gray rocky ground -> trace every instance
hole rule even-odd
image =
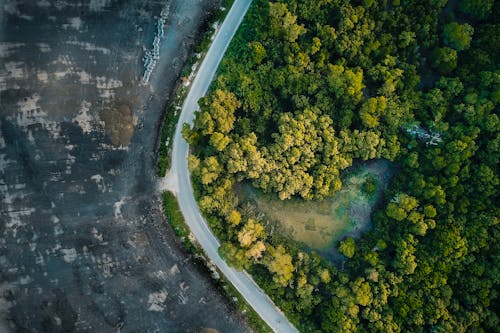
[[[91,0],[87,1],[24,1],[0,0],[0,332],[19,331],[48,332],[78,331],[87,332],[197,332],[209,326],[223,332],[241,332],[249,330],[207,277],[178,247],[160,212],[159,194],[155,190],[154,148],[162,112],[205,16],[214,2],[208,0],[126,1]],[[160,52],[161,58],[148,84],[141,84],[142,68],[141,59],[145,48],[151,48],[155,29],[155,18],[166,5],[169,9],[164,38]]]

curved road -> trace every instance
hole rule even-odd
[[[204,60],[201,65],[183,106],[174,137],[172,156],[172,167],[166,178],[162,180],[161,189],[172,191],[176,196],[185,219],[195,237],[208,256],[231,282],[266,323],[276,332],[298,332],[296,328],[289,322],[285,316],[274,304],[270,299],[256,284],[246,272],[238,272],[226,264],[219,255],[217,250],[220,244],[207,225],[195,200],[189,174],[187,161],[189,149],[187,142],[182,137],[181,130],[184,123],[192,124],[194,113],[198,108],[198,99],[205,95],[215,74],[218,66],[231,40],[249,7],[252,0],[236,0],[219,30]]]

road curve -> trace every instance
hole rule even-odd
[[[189,227],[206,254],[216,265],[266,323],[276,332],[298,332],[296,328],[290,323],[286,317],[274,304],[267,295],[263,292],[246,272],[239,272],[228,266],[218,253],[219,242],[213,234],[202,216],[194,197],[188,166],[188,159],[189,146],[182,136],[181,131],[183,123],[193,124],[194,112],[199,109],[197,103],[200,98],[205,95],[216,72],[218,66],[231,40],[253,0],[236,0],[231,8],[205,57],[193,82],[190,90],[184,102],[175,133],[173,145],[171,169],[166,178],[162,180],[160,187],[174,193],[178,199],[181,210]]]

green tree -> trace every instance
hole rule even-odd
[[[242,105],[241,104],[232,92],[217,89],[214,93],[200,100],[200,107],[201,109],[199,117],[196,117],[195,122],[195,127],[200,129],[203,135],[211,135],[214,131],[226,134],[233,129],[235,118],[235,110]]]
[[[210,145],[214,147],[217,151],[221,151],[225,149],[225,147],[229,144],[231,140],[230,137],[224,135],[224,134],[218,132],[214,132],[210,137],[210,142],[209,140]]]
[[[491,13],[494,4],[494,0],[461,0],[459,7],[461,11],[475,18],[482,20],[486,19]]]
[[[366,178],[366,179],[362,186],[362,188],[363,192],[370,196],[377,190],[377,180],[374,176],[370,175]]]
[[[404,220],[407,216],[407,212],[402,208],[400,206],[393,202],[392,202],[387,205],[386,212],[387,216],[388,216],[398,221],[400,221]]]
[[[369,128],[374,128],[379,126],[379,117],[385,110],[387,106],[386,98],[383,96],[379,96],[381,97],[367,99],[363,104],[360,110],[360,117],[362,121],[363,125]]]
[[[294,266],[292,262],[292,257],[288,254],[283,246],[279,245],[278,247],[268,246],[267,249],[267,255],[264,259],[264,263],[271,273],[273,273],[273,279],[276,284],[283,287],[287,286],[293,276]]]
[[[205,159],[201,165],[200,172],[200,177],[202,184],[206,185],[210,184],[216,180],[222,171],[222,167],[215,156],[211,156],[206,159]]]
[[[262,62],[266,56],[266,51],[264,47],[261,43],[257,41],[254,41],[250,43],[249,42],[248,47],[252,60],[252,62],[257,65],[262,63]]]
[[[265,231],[263,226],[260,223],[250,218],[238,234],[238,238],[240,245],[244,248],[248,248],[260,238],[265,238]]]
[[[349,237],[344,240],[340,242],[339,249],[339,250],[342,254],[348,258],[352,258],[354,256],[355,250],[356,248],[354,239],[350,237]]]
[[[259,261],[263,255],[263,253],[266,249],[264,242],[259,240],[252,245],[246,250],[245,255],[248,259],[252,259],[255,261]]]
[[[239,211],[235,210],[231,210],[231,211],[227,217],[227,221],[233,226],[236,226],[240,224],[241,220],[241,215]]]
[[[441,47],[436,49],[431,53],[431,57],[433,61],[432,65],[440,72],[444,74],[448,73],[455,69],[457,65],[457,51],[451,48],[447,47]]]
[[[464,24],[460,24],[456,22],[452,22],[444,26],[443,31],[443,35],[445,44],[452,47],[458,51],[462,51],[469,48],[472,40],[472,36],[474,32],[473,27],[466,23]]]
[[[436,209],[431,205],[426,205],[424,208],[424,213],[426,217],[430,218],[434,218],[437,214]]]
[[[291,14],[287,7],[287,5],[283,3],[273,3],[269,3],[270,27],[270,32],[277,37],[282,38],[286,41],[292,43],[296,41],[298,37],[306,32],[306,30],[303,25],[296,23],[297,19],[295,15]]]
[[[223,242],[219,248],[218,251],[222,258],[224,258],[229,265],[233,267],[238,271],[241,271],[249,267],[249,262],[245,255],[245,251],[235,246],[229,242]]]
[[[360,305],[363,306],[367,306],[372,302],[373,296],[371,290],[370,283],[366,282],[364,278],[357,278],[352,285],[352,290],[354,294],[355,302]]]
[[[415,254],[416,250],[415,245],[418,243],[410,233],[405,239],[398,242],[396,249],[396,257],[393,262],[394,267],[402,274],[406,275],[413,274],[417,266],[416,258]]]

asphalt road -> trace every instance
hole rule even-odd
[[[220,244],[209,228],[200,211],[194,197],[188,166],[188,160],[189,146],[182,136],[181,131],[183,123],[193,124],[194,112],[199,109],[197,102],[199,98],[205,95],[216,72],[218,66],[231,40],[251,3],[251,0],[236,0],[215,38],[193,82],[189,93],[184,103],[174,137],[172,156],[172,167],[166,179],[162,180],[163,188],[172,191],[176,196],[183,214],[193,234],[208,256],[239,291],[247,301],[275,332],[297,332],[297,330],[252,279],[246,272],[238,272],[226,264],[217,251]]]

